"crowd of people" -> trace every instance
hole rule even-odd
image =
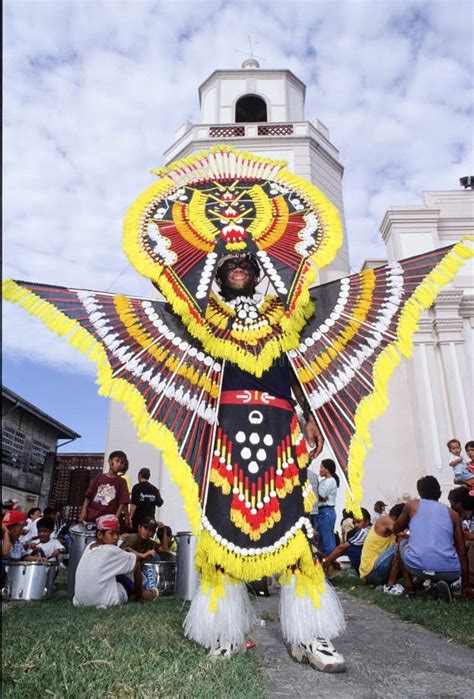
[[[387,504],[380,500],[375,503],[372,515],[363,507],[359,518],[344,509],[340,527],[340,535],[334,531],[336,494],[339,483],[333,461],[326,459],[322,461],[319,470],[320,478],[310,471],[313,489],[319,492],[318,503],[314,506],[311,516],[315,533],[315,543],[324,568],[330,574],[338,566],[337,561],[345,555],[362,582],[388,594],[414,596],[422,591],[446,601],[452,600],[453,592],[460,591],[464,597],[473,598],[474,572],[474,441],[469,441],[465,446],[466,458],[463,459],[460,441],[452,438],[447,444],[451,457],[448,465],[453,468],[454,483],[458,486],[448,494],[449,507],[440,502],[441,488],[437,478],[429,475],[417,480],[418,498],[395,504],[386,512]]]
[[[419,498],[395,504],[387,511],[387,504],[379,499],[374,505],[372,514],[363,507],[359,517],[344,509],[339,532],[335,532],[336,516],[335,504],[339,482],[334,461],[324,458],[319,465],[319,478],[312,468],[307,472],[317,499],[310,516],[314,531],[315,549],[328,575],[338,566],[337,561],[344,556],[363,582],[387,594],[414,596],[422,589],[447,602],[458,589],[464,597],[474,597],[474,441],[465,444],[466,458],[462,457],[460,440],[452,439],[447,444],[456,487],[448,495],[450,507],[440,503],[441,489],[436,478],[429,475],[419,479],[417,485]],[[129,463],[124,451],[114,451],[109,455],[107,472],[96,475],[87,489],[78,522],[95,523],[97,540],[87,546],[77,566],[73,603],[78,606],[87,605],[105,607],[126,602],[132,597],[145,601],[158,599],[159,594],[146,563],[155,563],[169,556],[175,546],[170,528],[155,519],[155,510],[164,503],[159,489],[150,482],[150,469],[142,468],[138,474],[138,481],[132,488],[127,475]],[[2,503],[2,588],[4,584],[4,565],[16,561],[45,561],[58,563],[71,544],[68,529],[59,525],[59,513],[55,507],[33,507],[26,514],[18,509],[18,500]]]
[[[122,451],[114,451],[109,455],[107,472],[97,475],[88,486],[77,523],[95,525],[96,540],[88,545],[82,555],[75,573],[75,588],[73,602],[76,606],[91,605],[106,607],[124,602],[132,597],[145,601],[158,599],[159,594],[146,563],[156,563],[163,559],[173,558],[176,546],[169,526],[155,520],[155,510],[164,503],[159,489],[150,482],[150,469],[142,468],[138,475],[138,481],[132,488],[127,473],[129,465],[127,455]],[[31,508],[26,515],[19,509],[17,500],[2,503],[2,589],[5,583],[5,565],[21,561],[39,561],[61,563],[70,546],[71,539],[68,526],[60,526],[59,513],[54,507],[46,507],[43,511],[38,507]]]

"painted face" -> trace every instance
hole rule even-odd
[[[461,445],[458,443],[454,442],[450,444],[449,449],[450,453],[452,453],[454,455],[459,456],[461,453]]]
[[[221,289],[224,295],[231,296],[239,295],[246,296],[253,296],[258,279],[254,265],[248,260],[244,258],[228,259],[221,267],[219,272]]]

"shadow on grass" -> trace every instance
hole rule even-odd
[[[357,576],[353,572],[345,571],[334,578],[332,582],[336,588],[345,590],[352,595],[378,606],[398,616],[405,621],[419,624],[439,634],[464,645],[474,648],[474,601],[456,598],[451,604],[432,599],[428,594],[420,594],[413,600],[406,597],[393,597],[362,584]]]

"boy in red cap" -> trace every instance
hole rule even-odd
[[[6,511],[2,521],[2,557],[10,561],[16,561],[20,560],[27,555],[27,551],[19,540],[24,528],[26,524],[26,515],[22,512],[15,509]]]
[[[118,518],[114,515],[103,515],[96,520],[97,528],[97,542],[88,545],[85,550],[78,564],[75,581],[75,591],[73,602],[74,606],[95,606],[102,608],[126,603],[133,593],[138,600],[155,600],[158,596],[158,590],[148,590],[143,593],[140,566],[140,562],[135,553],[121,549],[117,546],[120,535],[120,524]]]
[[[27,555],[27,551],[19,540],[26,523],[26,517],[24,513],[18,510],[13,509],[5,511],[2,521],[2,553],[1,576],[0,583],[2,590],[5,584],[5,564],[11,561],[16,561],[20,560]]]

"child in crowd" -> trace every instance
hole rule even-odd
[[[343,509],[341,522],[340,526],[341,532],[341,543],[345,543],[347,540],[348,533],[354,529],[356,520],[355,520],[352,512]],[[369,517],[369,523],[370,521],[370,515]],[[364,511],[367,512],[367,510]]]
[[[38,536],[24,546],[32,551],[26,558],[26,560],[38,560],[42,559],[57,560],[59,556],[64,550],[64,548],[58,539],[52,537],[54,526],[54,522],[47,518],[43,517],[37,523]]]
[[[24,544],[38,536],[37,527],[38,520],[42,517],[42,513],[40,507],[33,507],[28,511],[27,515],[26,526],[20,539],[20,541]]]
[[[20,540],[26,521],[26,517],[24,513],[15,509],[6,511],[2,520],[2,558],[8,561],[20,561],[27,555],[27,551]]]
[[[362,548],[371,527],[370,522],[370,514],[367,509],[361,508],[361,519],[350,519],[353,523],[351,530],[346,533],[346,540],[338,546],[322,560],[323,569],[327,570],[330,564],[342,555],[348,555],[352,567],[358,574],[359,570]],[[344,521],[347,521],[347,516]]]
[[[383,501],[380,500],[375,502],[373,510],[375,510],[374,511],[371,518],[371,523],[374,524],[377,520],[377,519],[385,515],[385,511],[387,506]]]
[[[461,452],[461,442],[457,439],[454,438],[448,441],[447,446],[448,450],[454,458],[449,461],[449,466],[454,469],[454,483],[468,486],[470,488],[474,488],[474,465],[472,462],[474,459],[474,442],[472,441],[466,443],[465,447],[467,455],[471,460],[471,467],[465,462]]]
[[[98,474],[91,482],[86,492],[84,501],[81,512],[78,519],[79,522],[95,522],[98,518],[108,514],[113,514],[119,519],[124,508],[129,502],[128,488],[125,480],[119,475],[129,463],[126,454],[121,451],[112,451],[108,459],[109,469],[108,473]]]
[[[145,590],[153,589],[155,586],[152,573],[149,567],[145,567],[145,563],[152,563],[159,562],[161,559],[157,549],[158,545],[153,539],[157,525],[156,521],[152,518],[147,518],[138,525],[138,533],[127,533],[122,535],[122,541],[120,545],[123,550],[134,552],[139,560],[143,576],[143,584]]]
[[[91,543],[86,547],[77,567],[73,602],[74,606],[95,606],[102,608],[126,603],[133,593],[138,600],[153,600],[157,598],[158,594],[157,590],[148,590],[143,593],[140,563],[135,552],[123,550],[117,546],[120,535],[120,524],[118,518],[114,515],[109,514],[97,518],[97,542]]]

